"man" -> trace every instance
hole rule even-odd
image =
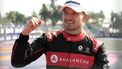
[[[65,4],[61,9],[60,11],[63,13],[62,18],[62,19],[64,23],[64,28],[65,29],[54,32],[47,32],[45,33],[40,37],[35,40],[34,40],[30,45],[28,41],[29,37],[29,33],[31,32],[39,26],[42,22],[40,19],[33,17],[29,20],[27,25],[26,25],[24,29],[20,34],[19,38],[16,40],[13,48],[11,62],[14,67],[23,67],[34,61],[39,58],[42,54],[45,54],[46,56],[46,68],[49,69],[108,69],[108,62],[105,52],[104,53],[103,43],[87,35],[83,30],[83,24],[87,17],[87,13],[84,11],[79,2],[71,0],[70,0],[65,3]]]

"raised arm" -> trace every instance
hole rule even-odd
[[[39,19],[34,17],[32,18],[28,21],[28,24],[27,24],[22,32],[19,37],[15,42],[12,50],[11,61],[12,66],[17,67],[22,67],[30,63],[40,57],[44,52],[45,48],[45,43],[46,45],[45,40],[46,40],[44,35],[43,35],[35,40],[34,40],[30,45],[28,41],[29,39],[29,33],[38,27],[41,23]]]

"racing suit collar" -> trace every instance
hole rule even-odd
[[[83,33],[83,32],[77,35],[71,35],[67,33],[67,32],[63,30],[63,35],[67,41],[76,42],[81,40],[85,37],[85,33]]]

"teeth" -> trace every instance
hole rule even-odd
[[[74,23],[71,21],[67,21],[67,23]]]

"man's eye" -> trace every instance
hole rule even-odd
[[[62,13],[66,15],[67,13],[68,12],[64,12]]]
[[[75,16],[79,14],[75,13],[73,13],[74,16],[75,14]]]

